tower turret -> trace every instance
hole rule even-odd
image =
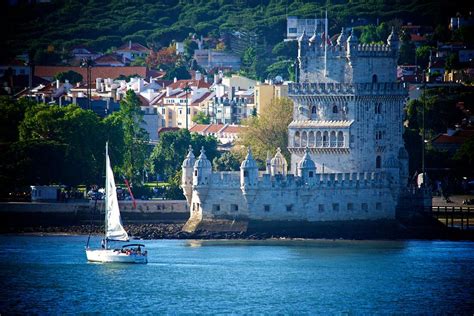
[[[200,156],[198,158],[195,162],[194,164],[193,185],[207,185],[209,184],[212,171],[212,169],[210,161],[206,158],[204,147],[202,147]]]
[[[301,35],[298,39],[298,57],[300,60],[300,65],[302,61],[301,58],[306,55],[309,45],[308,37],[305,30],[304,29]]]
[[[318,42],[318,38],[317,33],[315,28],[313,35],[309,38],[309,45],[314,47],[315,46],[316,46],[316,48],[319,43]]]
[[[287,172],[287,162],[285,158],[281,153],[281,149],[277,147],[277,152],[271,161],[271,172],[272,176],[278,175],[279,174],[285,176],[286,176]]]
[[[267,151],[266,164],[266,174],[271,174],[271,158],[270,153],[271,152]]]
[[[357,51],[357,47],[359,43],[358,37],[356,36],[354,28],[352,28],[351,33],[351,34],[347,39],[347,54],[348,56],[352,56],[356,55]]]
[[[387,44],[389,45],[393,52],[394,52],[397,54],[398,54],[399,48],[399,38],[397,33],[395,31],[393,26],[390,34],[387,39]]]
[[[188,153],[182,164],[182,178],[181,187],[186,198],[188,202],[189,203],[190,203],[192,195],[193,174],[193,170],[195,161],[195,157],[193,153],[191,145],[190,144],[188,151]]]
[[[244,189],[248,187],[255,187],[258,182],[258,167],[256,162],[253,157],[252,152],[250,147],[248,147],[248,151],[245,160],[242,161],[240,168],[240,176],[241,188]]]
[[[337,46],[344,47],[345,47],[347,39],[344,28],[343,29],[342,27],[341,32],[337,39]]]
[[[306,147],[304,156],[298,165],[298,173],[301,178],[305,184],[306,183],[311,182],[314,178],[316,171],[316,166],[314,162],[311,158],[310,156],[308,147]]]

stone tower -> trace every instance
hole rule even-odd
[[[291,172],[296,174],[298,170],[298,163],[302,160],[307,146],[311,157],[319,173],[341,173],[386,171],[394,185],[406,185],[407,162],[402,135],[402,113],[407,93],[405,87],[396,81],[396,71],[399,48],[398,36],[393,29],[387,40],[387,44],[360,44],[353,30],[349,36],[343,28],[334,46],[328,40],[315,35],[308,39],[305,33],[298,40],[298,57],[300,65],[300,83],[289,85],[289,96],[294,101],[293,120],[289,126],[289,150],[291,154]]]

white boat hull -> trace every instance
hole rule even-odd
[[[86,249],[87,260],[91,262],[116,263],[135,263],[146,264],[148,261],[146,253],[124,253],[119,250],[107,249]]]

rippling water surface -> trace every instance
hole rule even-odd
[[[86,262],[84,250],[85,236],[0,236],[0,314],[21,313],[51,314],[80,313],[124,314],[140,313],[151,314],[275,314],[374,314],[452,313],[473,315],[474,309],[474,242],[420,241],[289,241],[207,241],[151,240],[145,242],[149,252],[149,265],[92,264]],[[99,245],[99,238],[94,238],[91,243]]]

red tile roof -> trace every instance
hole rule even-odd
[[[130,43],[126,43],[117,49],[116,51],[133,51],[146,52],[150,52],[150,49],[138,43],[131,43],[131,46]]]
[[[419,42],[423,42],[427,40],[425,36],[421,36],[417,34],[410,34],[411,40],[412,41]]]
[[[447,134],[441,134],[434,138],[432,142],[435,144],[462,144],[469,139],[469,138],[474,137],[474,130],[460,130],[455,132],[451,137]]]
[[[134,75],[138,75],[143,78],[149,78],[149,70],[145,67],[140,66],[122,67],[114,67],[102,66],[100,67],[92,67],[91,71],[92,81],[95,81],[96,78],[110,78],[114,79],[119,77],[121,75],[127,76]],[[78,66],[35,66],[35,75],[39,77],[46,78],[53,78],[57,74],[62,72],[66,72],[70,70],[74,71],[82,75],[85,81],[87,77],[86,68],[82,68]]]
[[[226,133],[231,133],[238,134],[242,132],[243,132],[244,128],[243,126],[237,125],[229,125],[221,132]]]
[[[105,54],[107,55],[103,55],[95,59],[94,62],[98,64],[100,63],[104,64],[109,63],[117,63],[124,64],[128,62],[129,62],[129,60],[125,58],[125,61],[124,58],[122,56],[114,54]]]
[[[173,89],[179,89],[177,88],[184,89],[187,85],[190,86],[191,86],[199,88],[208,88],[212,85],[201,80],[197,81],[198,80],[179,80],[176,82],[174,82],[168,86],[172,88]]]
[[[209,125],[201,124],[196,124],[192,126],[189,130],[190,132],[201,133],[199,132],[204,132],[208,126]]]
[[[222,124],[209,124],[208,127],[205,132],[208,133],[217,133],[221,130],[223,129],[224,125]]]

